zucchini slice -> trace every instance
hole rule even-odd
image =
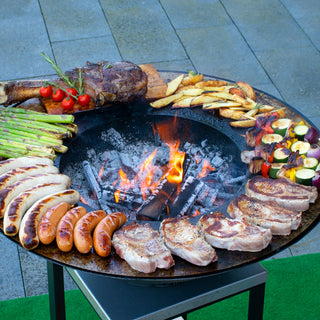
[[[283,136],[279,134],[271,133],[273,134],[267,134],[263,136],[261,141],[263,145],[267,145],[268,144],[281,142],[283,140]]]
[[[309,186],[312,186],[312,180],[315,175],[315,171],[311,169],[306,169],[305,168],[297,170],[295,176],[297,184],[298,183]]]
[[[273,122],[272,122],[271,126],[274,131],[274,133],[279,134],[283,136],[285,136],[286,133],[288,128],[289,128],[292,122],[292,120],[287,118],[281,118],[283,119],[279,119]]]
[[[293,130],[295,134],[296,138],[297,138],[302,141],[304,140],[304,136],[305,136],[309,129],[309,127],[303,124],[299,124],[301,125],[296,125]]]
[[[319,162],[316,158],[312,157],[306,157],[303,161],[304,168],[315,170],[318,166]]]
[[[281,169],[284,164],[285,163],[272,163],[270,168],[269,171],[269,177],[275,179],[277,178],[277,174],[280,169]]]
[[[303,141],[297,141],[293,143],[291,147],[291,151],[294,152],[299,151],[300,156],[301,155],[306,155],[311,146],[310,143]]]
[[[273,156],[274,162],[279,163],[286,163],[288,160],[289,156],[291,152],[290,149],[286,148],[279,148],[275,150]]]

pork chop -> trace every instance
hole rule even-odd
[[[252,197],[265,201],[274,201],[280,206],[286,209],[291,210],[297,212],[304,211],[308,210],[310,203],[314,203],[318,196],[318,192],[316,187],[304,186],[287,180],[282,178],[276,179],[267,178],[260,176],[256,176],[249,180],[246,185],[246,195]]]
[[[135,270],[145,273],[152,273],[158,268],[168,269],[174,265],[174,261],[170,251],[164,244],[159,235],[159,232],[154,230],[149,223],[140,224],[133,222],[117,230],[113,235],[112,240],[112,244],[115,249],[117,254],[129,264]]]
[[[292,230],[296,230],[300,226],[302,213],[301,212],[297,213],[278,206],[276,202],[268,202],[256,199],[242,194],[238,197],[233,199],[229,205],[227,210],[231,218],[240,219],[244,219],[246,222],[266,228],[270,229],[273,235],[289,235]]]
[[[272,234],[270,229],[264,229],[264,228],[252,225],[242,220],[230,219],[225,216],[220,212],[215,212],[201,217],[197,223],[206,241],[212,246],[216,248],[226,249],[232,251],[238,251],[259,252],[268,246],[272,238]]]
[[[191,224],[188,217],[177,217],[175,218],[170,218],[163,220],[160,226],[160,233],[163,238],[165,244],[170,250],[174,254],[195,265],[202,266],[206,266],[212,262],[217,261],[217,256],[215,251],[200,235],[199,228],[195,225]]]

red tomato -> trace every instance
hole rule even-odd
[[[77,96],[78,93],[76,89],[74,88],[67,88],[66,91],[67,91],[74,96]],[[67,92],[66,95],[67,96],[68,96]]]
[[[60,89],[58,89],[53,93],[52,98],[54,101],[58,102],[62,101],[65,96],[64,91]]]
[[[90,100],[90,96],[87,94],[83,94],[85,95],[79,95],[78,98],[78,102],[81,106],[85,106],[89,104]]]
[[[73,108],[74,104],[74,100],[68,96],[69,97],[64,98],[62,101],[62,105],[63,109],[67,110],[71,110]]]
[[[52,86],[46,85],[48,86],[42,86],[40,89],[40,95],[43,97],[50,97],[52,95],[53,91],[51,87]]]

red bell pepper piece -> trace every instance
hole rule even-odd
[[[271,166],[271,164],[267,162],[264,162],[262,165],[261,172],[263,177],[264,177],[268,178],[269,176],[269,170]]]

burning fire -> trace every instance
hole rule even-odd
[[[180,184],[182,182],[183,176],[183,165],[185,157],[185,152],[182,152],[178,150],[180,142],[181,141],[177,141],[176,144],[169,144],[170,151],[169,166],[169,172],[167,176],[166,177],[169,182],[172,183]]]
[[[208,160],[206,159],[204,159],[203,164],[202,170],[200,174],[199,172],[198,178],[202,178],[208,175],[211,171],[215,170],[215,168],[211,166]]]

